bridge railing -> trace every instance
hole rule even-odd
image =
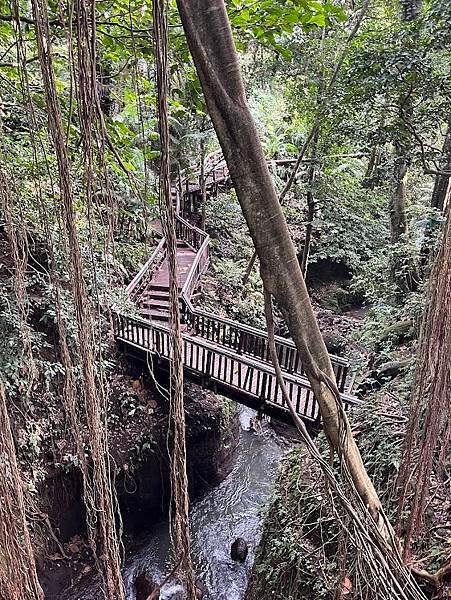
[[[166,248],[166,243],[164,238],[162,238],[153,253],[127,287],[126,292],[132,300],[136,300],[146,288],[150,282],[155,271],[164,259]]]
[[[202,338],[234,351],[238,354],[252,357],[268,364],[272,364],[269,348],[267,332],[227,319],[206,313],[193,307],[192,303],[183,298],[182,309],[184,320],[188,325],[192,333]],[[281,368],[288,373],[295,373],[305,376],[306,374],[304,366],[297,349],[293,341],[276,336],[276,350]],[[349,388],[349,363],[343,358],[331,355],[330,357],[339,390],[346,392]]]
[[[207,269],[209,262],[209,235],[180,217],[177,220],[178,234],[185,242],[190,244],[197,252],[196,257],[181,292],[182,314],[184,321],[190,329],[191,334],[195,334],[204,339],[234,351],[238,354],[253,357],[268,364],[272,364],[269,348],[267,333],[262,330],[231,320],[207,313],[194,307],[191,301],[192,295],[202,275]],[[296,373],[305,377],[305,369],[294,342],[276,335],[276,348],[281,368],[288,373]],[[331,355],[331,360],[337,383],[338,389],[343,392],[348,390],[349,374],[349,363],[343,358]]]
[[[207,247],[209,244],[209,238],[208,234],[199,228],[191,224],[180,215],[176,215],[175,224],[177,238],[182,240],[190,246],[194,250],[197,252],[201,251],[202,245],[203,247],[207,241]]]
[[[203,382],[206,387],[213,387],[219,391],[223,391],[238,398],[257,410],[270,406],[275,415],[286,415],[288,411],[273,368],[269,365],[255,362],[250,357],[237,355],[234,351],[212,344],[203,339],[194,338],[187,334],[183,334],[183,353],[184,367]],[[142,350],[149,352],[160,360],[167,362],[171,360],[172,352],[171,332],[167,327],[142,319],[116,313],[114,317],[114,331],[117,339]],[[306,378],[298,374],[284,373],[283,377],[289,394],[296,411],[308,421],[316,422],[319,416],[318,406],[309,382]],[[360,401],[348,394],[341,394],[345,408]]]
[[[176,236],[186,242],[196,253],[195,265],[191,268],[188,278],[190,281],[190,285],[186,292],[191,295],[198,282],[200,276],[208,265],[209,259],[209,237],[207,233],[192,225],[180,216],[176,215],[175,226],[176,224]],[[155,272],[165,257],[166,253],[166,242],[164,237],[163,237],[150,257],[126,288],[126,292],[131,299],[136,301],[149,284]]]
[[[276,405],[283,406],[283,400],[275,378],[269,351],[267,333],[262,330],[228,319],[207,313],[194,307],[191,300],[194,291],[209,262],[209,235],[177,214],[176,221],[176,235],[197,252],[181,292],[181,307],[183,319],[188,327],[188,335],[183,335],[185,351],[185,367],[198,375],[215,382],[230,390],[249,395],[257,408],[256,399],[267,402],[271,397]],[[310,420],[317,420],[318,408],[308,381],[305,376],[305,370],[294,342],[278,336],[276,336],[276,350],[288,389],[296,405],[296,410]],[[170,331],[167,327],[139,318],[116,314],[115,319],[116,336],[133,345],[153,352],[166,359],[170,360]],[[136,299],[150,282],[154,272],[165,256],[166,247],[164,237],[153,254],[127,288],[132,299]],[[350,395],[351,387],[349,383],[349,363],[341,357],[330,356],[338,387],[346,404],[357,403],[357,399]]]

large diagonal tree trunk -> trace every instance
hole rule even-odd
[[[256,128],[248,107],[236,52],[228,18],[223,0],[176,0],[187,39],[202,86],[208,109],[228,165],[233,183],[260,260],[262,276],[267,290],[276,298],[306,368],[306,372],[319,404],[325,431],[332,446],[344,456],[357,491],[380,527],[382,532],[388,535],[379,499],[367,474],[350,430],[349,424],[336,401],[336,388],[330,359],[317,324],[284,216],[270,176]]]

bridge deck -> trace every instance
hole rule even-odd
[[[266,332],[196,309],[191,302],[191,296],[209,262],[209,236],[177,215],[176,223],[178,243],[177,248],[178,271],[183,329],[184,370],[187,376],[197,379],[205,386],[266,414],[291,422],[291,416],[285,404],[271,363]],[[126,289],[139,310],[140,318],[116,313],[114,321],[116,339],[126,352],[140,358],[150,357],[161,367],[168,368],[171,358],[172,336],[169,325],[169,302],[168,298],[169,278],[165,242],[163,238],[153,255]],[[277,338],[276,347],[286,386],[298,414],[307,422],[317,422],[319,418],[318,406],[293,341]],[[350,392],[349,377],[349,364],[342,358],[330,357],[345,407],[359,402]],[[224,186],[228,179],[228,173],[223,163],[215,166],[207,178],[207,192],[215,193],[218,183]],[[200,183],[187,181],[185,185],[181,206],[194,205],[191,196],[200,193]]]

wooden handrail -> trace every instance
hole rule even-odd
[[[166,242],[164,237],[163,237],[150,257],[143,266],[137,274],[132,280],[126,288],[126,292],[131,298],[135,293],[136,289],[143,279],[149,272],[149,271],[155,264],[158,255],[162,253]]]
[[[204,340],[200,341],[199,338],[194,338],[186,333],[182,333],[182,338],[191,342],[196,345],[200,345],[220,355],[235,359],[248,366],[256,368],[257,364],[252,359],[243,355],[239,356],[227,348],[219,347]],[[121,313],[115,313],[120,316],[133,321],[133,323],[139,324],[146,328],[158,330],[170,335],[170,328],[158,322],[151,322],[140,317],[130,317]],[[311,385],[308,379],[299,375],[288,373],[283,373],[285,380],[295,382],[302,382],[304,386],[311,389]],[[275,374],[274,368],[268,364],[258,364],[259,370],[266,373]],[[343,393],[342,396],[345,397],[350,404],[362,404],[361,400],[350,394]]]
[[[208,235],[207,235],[204,240],[197,253],[194,261],[182,289],[181,294],[182,299],[192,310],[192,306],[190,299],[204,268],[208,265],[209,259],[209,247],[210,239]],[[205,260],[205,264],[201,265],[201,260]]]
[[[289,412],[284,403],[273,367],[268,364],[258,363],[247,356],[239,355],[228,349],[219,347],[205,340],[183,333],[182,337],[184,346],[184,366],[205,382],[216,383],[226,390],[241,398],[245,404],[251,400],[251,407],[266,410],[269,414],[284,415],[289,419]],[[115,336],[119,340],[144,351],[149,352],[166,361],[171,361],[171,332],[167,326],[151,322],[138,317],[130,317],[116,312],[114,319]],[[283,373],[283,379],[296,401],[297,410],[305,420],[316,422],[319,416],[318,407],[309,381],[299,374]],[[350,394],[342,393],[341,397],[345,406],[360,404],[360,400]]]
[[[226,319],[198,310],[183,295],[182,304],[185,319],[194,334],[233,350],[240,355],[247,355],[256,358],[264,363],[271,364],[267,335],[265,331],[242,325],[238,322]],[[276,348],[281,366],[285,372],[306,375],[305,370],[295,345],[292,341],[276,336]],[[348,379],[349,363],[345,359],[331,355],[331,361],[340,391],[350,391],[351,383]]]
[[[245,332],[258,337],[267,338],[267,331],[253,327],[246,324],[223,317],[215,315],[212,315],[201,310],[194,306],[190,300],[187,303],[191,312],[199,316],[204,316],[226,325],[236,327]],[[275,342],[291,348],[296,349],[295,343],[290,339],[275,335]],[[331,359],[335,362],[344,366],[348,366],[349,362],[345,358],[334,355],[330,355]]]
[[[214,341],[242,355],[247,355],[258,359],[264,363],[271,364],[268,345],[267,333],[263,330],[222,317],[210,314],[195,307],[191,301],[192,294],[209,261],[209,247],[210,239],[207,233],[180,216],[176,215],[177,235],[197,253],[181,292],[182,311],[185,320],[192,328],[194,333],[207,340]],[[276,345],[282,369],[289,373],[295,372],[301,375],[306,375],[296,347],[292,340],[276,336]],[[340,391],[344,392],[352,389],[347,385],[349,364],[347,360],[341,357],[330,355],[332,364]],[[130,295],[135,291],[136,287],[150,269],[154,267],[154,262],[164,246],[165,242],[163,237],[154,253],[128,287],[127,291]]]

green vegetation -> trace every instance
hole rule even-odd
[[[317,392],[333,395],[323,378],[327,354],[314,334],[317,322],[329,350],[351,358],[356,376],[355,389],[365,403],[350,414],[352,432],[378,496],[405,549],[403,560],[428,571],[417,576],[430,598],[444,596],[449,575],[449,519],[444,489],[449,478],[450,413],[443,396],[450,383],[442,364],[450,354],[449,335],[440,328],[450,320],[447,223],[451,201],[451,9],[448,0],[372,0],[358,4],[329,0],[227,0],[225,4],[242,71],[252,119],[248,118],[234,78],[227,56],[227,33],[209,32],[222,63],[211,52],[211,71],[202,70],[193,39],[179,10],[187,0],[164,2],[168,19],[170,178],[179,189],[186,177],[200,182],[209,157],[223,147],[233,182],[204,197],[184,216],[211,235],[211,264],[193,301],[202,309],[265,329],[264,284],[275,299],[275,333],[304,342],[316,368],[306,374]],[[126,446],[138,465],[162,438],[154,435],[156,405],[124,367],[113,336],[113,313],[140,314],[125,288],[159,244],[165,211],[159,199],[161,108],[159,114],[155,48],[156,27],[150,1],[90,1],[0,0],[0,398],[4,431],[0,438],[0,452],[17,480],[0,480],[0,493],[9,498],[23,487],[26,502],[9,510],[26,529],[14,529],[21,558],[0,570],[0,584],[7,600],[36,600],[36,582],[24,580],[11,587],[11,571],[36,572],[29,536],[42,555],[36,522],[39,488],[55,473],[75,473],[83,479],[89,542],[103,557],[117,554],[117,564],[107,576],[108,599],[120,600],[119,556],[114,540],[104,548],[109,529],[116,540],[115,518],[101,520],[117,511],[111,481],[116,475],[106,453],[107,438],[115,461]],[[341,524],[349,517],[324,483],[321,470],[302,445],[286,456],[265,522],[249,599],[370,598],[359,559]],[[291,279],[283,250],[284,222],[279,229],[263,217],[275,195],[260,175],[266,171],[245,145],[254,120],[274,188],[280,199],[297,259]],[[225,399],[221,419],[222,443],[231,444],[236,405]],[[298,318],[309,303],[290,283],[296,280],[299,262],[314,309],[310,321]],[[332,437],[329,430],[318,442],[326,458]],[[417,484],[422,504],[410,511]],[[204,11],[199,9],[197,30],[204,34]],[[61,154],[67,154],[67,174],[62,167]],[[38,27],[50,27],[50,40]],[[273,270],[259,273],[260,262]],[[253,263],[254,246],[259,248],[259,258]],[[46,80],[46,64],[55,81]],[[165,415],[170,403],[160,399]],[[335,461],[336,477],[344,475]],[[57,127],[63,134],[55,145]]]

